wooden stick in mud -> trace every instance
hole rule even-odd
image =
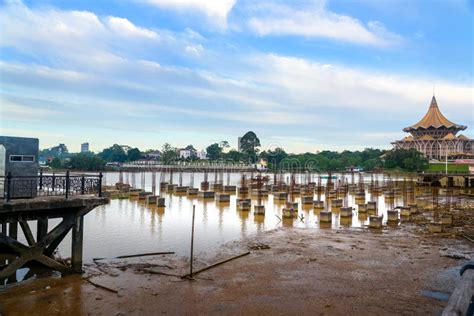
[[[191,242],[190,265],[190,271],[189,276],[192,280],[193,276],[193,259],[194,241],[194,231],[195,213],[195,205],[193,205],[192,222]]]
[[[176,277],[180,278],[181,276],[182,275],[168,273],[159,271],[157,271],[150,269],[145,269],[147,268],[141,270],[151,274],[155,274],[167,276]]]
[[[193,276],[217,266],[230,261],[240,258],[249,254],[251,253],[249,252],[248,252],[241,254],[221,261],[220,261],[203,268],[193,272]],[[191,274],[187,274],[185,275],[184,275],[180,278],[187,278],[191,277]]]
[[[89,283],[94,286],[116,294],[118,293],[118,291],[107,287],[93,282],[90,280],[86,278],[84,280],[88,282]]]
[[[162,255],[171,254],[175,254],[175,252],[156,252],[154,253],[145,253],[133,255],[125,255],[119,256],[112,258],[93,258],[93,261],[95,261],[107,259],[119,259],[130,258],[148,256]]]

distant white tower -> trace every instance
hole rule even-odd
[[[89,144],[87,141],[86,143],[82,143],[81,146],[81,153],[89,152]]]

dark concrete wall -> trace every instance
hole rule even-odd
[[[35,138],[12,137],[4,136],[0,136],[0,144],[3,144],[6,150],[6,154],[5,161],[6,161],[5,170],[6,173],[11,172],[13,176],[28,176],[37,175],[39,170],[38,158],[39,148],[39,140]],[[10,162],[10,155],[35,155],[35,162]]]
[[[5,177],[10,171],[13,177],[20,176],[37,176],[39,169],[38,159],[39,147],[39,140],[35,138],[12,137],[6,136],[0,136],[0,142],[5,148]],[[37,179],[24,180],[22,181],[13,179],[11,197],[14,198],[20,198],[33,197],[37,195]],[[15,162],[10,161],[10,155],[31,155],[35,157],[34,162]],[[3,196],[3,192],[1,192],[0,196]]]

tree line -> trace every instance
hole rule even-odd
[[[241,163],[254,164],[263,160],[271,171],[287,170],[336,171],[345,171],[349,169],[359,169],[367,171],[375,171],[385,169],[405,171],[421,171],[427,169],[428,161],[421,153],[413,149],[409,150],[400,149],[394,150],[386,150],[367,148],[361,151],[324,151],[317,153],[306,153],[298,154],[288,153],[282,148],[260,151],[260,140],[254,132],[249,131],[240,138],[239,150],[231,149],[227,140],[211,144],[205,150],[207,160],[231,163]],[[58,169],[87,170],[94,171],[103,170],[108,162],[120,163],[131,162],[146,158],[148,154],[156,151],[152,150],[141,151],[137,148],[115,144],[96,154],[91,152],[74,154],[69,152],[66,146],[62,144],[55,147],[41,151],[40,156],[52,155],[53,159],[48,164],[53,168]],[[160,153],[160,160],[162,164],[173,164],[185,160],[190,162],[198,160],[197,152],[193,145],[189,145],[184,148],[195,154],[185,158],[180,158],[178,149],[166,142],[162,147]]]

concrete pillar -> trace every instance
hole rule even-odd
[[[74,220],[74,224],[72,230],[72,236],[71,259],[71,265],[73,269],[77,272],[82,272],[83,248],[83,226],[84,220],[83,216],[77,216]]]
[[[38,219],[37,224],[37,242],[41,241],[47,234],[48,230],[48,219],[46,218],[41,218],[43,219]]]

